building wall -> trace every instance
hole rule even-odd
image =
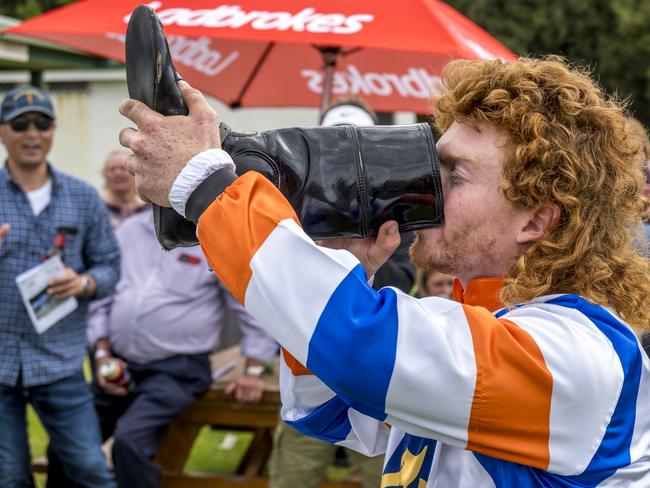
[[[44,74],[45,87],[51,89],[57,115],[57,130],[49,160],[58,168],[90,182],[99,189],[101,185],[101,170],[105,156],[109,151],[120,148],[118,137],[120,129],[128,125],[128,121],[117,112],[117,108],[122,100],[128,97],[124,70],[104,70],[100,71],[48,72]],[[208,99],[222,119],[234,129],[239,131],[264,130],[283,127],[316,125],[318,121],[318,109],[293,108],[281,109],[243,109],[231,110],[216,99]],[[28,73],[0,72],[0,97],[13,83],[26,83],[29,79]],[[415,123],[415,115],[408,112],[394,114],[394,123]],[[0,144],[0,158],[4,161],[6,153]]]

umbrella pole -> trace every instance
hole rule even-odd
[[[330,104],[331,95],[334,73],[336,68],[338,55],[340,54],[340,48],[327,46],[322,46],[318,48],[321,54],[324,64],[323,68],[324,74],[321,98],[320,114],[321,118]]]

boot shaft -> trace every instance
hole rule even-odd
[[[246,134],[230,133],[221,144],[232,157],[240,175],[250,170],[260,172],[277,186],[295,210],[306,233],[316,240],[337,237],[368,237],[376,234],[380,225],[387,220],[398,220],[401,232],[439,225],[443,222],[442,194],[437,156],[430,127],[426,123],[402,126],[381,126],[359,127],[345,126],[280,129]]]

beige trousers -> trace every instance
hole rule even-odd
[[[320,482],[324,479],[326,468],[333,463],[337,446],[304,435],[283,422],[279,422],[275,435],[273,449],[269,466],[270,483],[268,488],[317,488]],[[370,458],[348,449],[352,463],[358,468],[362,480],[363,488],[380,488],[383,466],[383,455]]]

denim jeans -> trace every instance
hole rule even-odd
[[[26,425],[26,404],[31,403],[48,433],[51,445],[60,458],[67,476],[79,485],[90,488],[116,487],[113,476],[108,469],[101,448],[101,435],[91,393],[81,371],[51,384],[23,388],[20,378],[17,386],[0,385],[0,487],[22,488],[31,486],[30,457]]]

